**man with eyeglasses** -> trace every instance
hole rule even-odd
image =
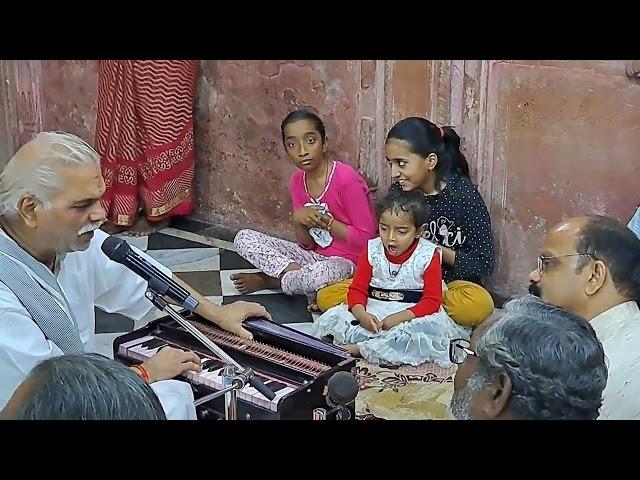
[[[470,340],[456,339],[450,342],[450,360],[459,365],[454,380],[454,393],[450,405],[450,412],[456,419],[581,420],[595,420],[598,416],[607,379],[604,350],[593,329],[584,319],[564,309],[545,303],[532,295],[506,303],[504,307],[506,314],[494,321],[485,321],[476,328]]]
[[[530,273],[530,293],[541,297],[545,301],[569,310],[585,318],[590,322],[603,345],[608,361],[609,375],[599,419],[640,419],[640,310],[637,302],[640,298],[640,241],[629,228],[614,219],[602,216],[590,216],[573,218],[559,224],[550,231],[544,240],[537,269]]]

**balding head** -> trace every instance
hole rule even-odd
[[[568,309],[590,319],[596,315],[625,301],[640,299],[640,240],[626,227],[615,219],[603,216],[573,217],[553,227],[545,238],[541,251],[542,261],[542,271],[534,270],[530,276],[534,286],[531,292],[537,292],[546,301]]]

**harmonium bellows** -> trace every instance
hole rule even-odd
[[[326,408],[325,387],[329,378],[338,371],[352,371],[356,360],[344,349],[293,329],[262,318],[250,318],[244,322],[244,327],[253,334],[253,340],[248,340],[223,330],[195,314],[183,312],[184,317],[242,366],[251,369],[275,394],[275,399],[269,400],[248,384],[237,393],[238,403],[238,419],[312,419],[314,408]],[[191,383],[196,400],[223,388],[222,372],[224,364],[200,342],[169,316],[151,322],[142,328],[118,337],[114,342],[114,358],[129,364],[145,361],[165,346],[192,350],[201,358],[202,372],[189,372],[177,378]],[[199,419],[224,419],[224,395],[195,408]]]

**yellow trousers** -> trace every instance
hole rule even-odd
[[[479,285],[468,281],[456,280],[447,284],[447,291],[443,292],[442,299],[443,306],[448,315],[458,324],[471,327],[476,326],[492,314],[494,307],[494,302],[488,291]],[[353,279],[349,279],[328,286],[318,291],[317,296],[317,306],[323,312],[334,306],[347,302],[347,291]]]

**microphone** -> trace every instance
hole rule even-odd
[[[147,281],[155,291],[157,286],[158,294],[165,295],[170,298],[184,308],[192,312],[198,307],[198,301],[190,295],[188,291],[179,285],[148,261],[133,250],[125,240],[114,236],[110,236],[101,244],[101,249],[106,256],[110,259],[125,266]]]
[[[170,298],[186,309],[193,312],[198,307],[198,301],[190,295],[188,291],[182,287],[140,255],[133,250],[125,240],[110,235],[101,246],[103,253],[110,259],[125,266],[149,282],[149,286],[156,294],[166,296]],[[256,376],[251,376],[248,383],[270,400],[275,399],[275,393]],[[241,372],[246,374],[246,371],[222,350],[213,343],[213,348],[205,343],[220,359],[236,366]],[[189,324],[183,320],[178,322],[193,335],[202,341],[198,334],[203,335],[192,326],[188,328]]]
[[[351,411],[345,406],[355,401],[357,395],[359,390],[359,386],[354,374],[344,371],[337,372],[328,380],[326,394],[326,402],[328,406],[333,407],[332,411],[336,410],[336,420],[349,420],[351,417]]]

